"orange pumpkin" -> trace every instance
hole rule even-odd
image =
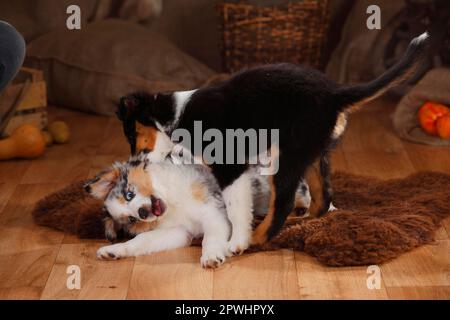
[[[0,141],[0,160],[3,160],[15,158],[34,158],[39,156],[44,153],[45,147],[45,141],[43,136],[41,130],[33,125],[29,124],[23,124],[17,128],[12,132],[11,136],[7,138]]]
[[[432,135],[438,135],[436,124],[437,120],[441,117],[445,115],[450,114],[450,109],[445,106],[445,105],[437,103],[431,102],[427,102],[419,109],[418,116],[419,122],[424,131]]]
[[[437,120],[437,124],[436,125],[437,131],[440,137],[444,139],[449,139],[450,137],[450,112],[449,114],[441,117]]]

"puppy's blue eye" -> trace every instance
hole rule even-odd
[[[128,191],[127,193],[126,191],[125,198],[127,201],[131,201],[134,197],[135,195],[132,191]]]

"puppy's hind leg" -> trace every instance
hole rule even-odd
[[[298,162],[297,157],[288,157],[286,153],[283,157],[283,153],[280,158],[280,164],[278,172],[269,178],[270,188],[270,198],[268,211],[263,221],[255,229],[252,236],[252,245],[260,245],[268,241],[279,232],[287,217],[292,211],[294,208],[295,194],[302,174],[304,170],[305,164]]]
[[[251,239],[253,214],[252,215],[253,199],[251,181],[251,173],[244,173],[224,190],[222,194],[226,205],[228,217],[232,225],[232,234],[229,243],[229,249],[232,254],[241,254],[249,247]]]
[[[333,192],[331,184],[331,179],[330,158],[330,154],[328,151],[320,160],[320,171],[322,176],[323,186],[323,191],[325,207],[328,208],[328,212],[337,210],[337,209],[333,204],[332,202],[333,198]]]
[[[333,207],[331,202],[332,200],[332,190],[330,180],[330,168],[328,155],[326,154],[314,162],[314,164],[310,165],[306,171],[305,177],[308,184],[311,196],[311,202],[308,213],[310,217],[319,217],[327,213]]]

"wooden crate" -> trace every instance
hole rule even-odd
[[[42,71],[23,67],[13,81],[4,91],[0,96],[0,136],[8,136],[14,129],[21,125],[26,123],[33,124],[42,129],[47,125],[47,102],[46,85]]]

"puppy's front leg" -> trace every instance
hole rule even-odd
[[[178,228],[174,227],[172,228],[164,228],[146,232],[139,234],[134,238],[126,242],[102,247],[97,251],[97,256],[99,259],[112,260],[134,256],[145,255],[156,252],[164,251],[187,246],[191,244],[192,237],[186,229],[180,227]]]
[[[207,208],[203,214],[202,223],[203,230],[202,255],[200,261],[203,268],[215,268],[222,264],[227,256],[229,255],[228,245],[228,241],[231,231],[231,226],[225,211],[215,207]]]

